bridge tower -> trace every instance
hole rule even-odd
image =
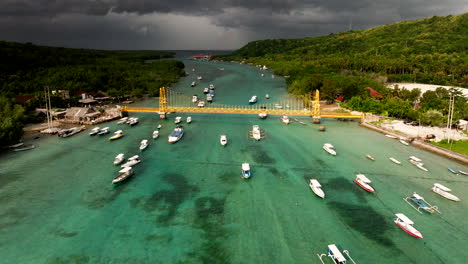
[[[160,119],[164,119],[166,118],[167,110],[167,100],[166,87],[160,87],[159,96],[159,111],[158,113],[160,117]]]
[[[312,115],[313,123],[320,123],[320,118],[321,120],[320,113],[320,105],[319,90],[316,90],[316,91],[313,103],[313,110]]]

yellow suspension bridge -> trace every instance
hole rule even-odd
[[[161,118],[165,118],[167,113],[181,112],[190,113],[207,113],[230,114],[253,114],[266,113],[269,115],[284,115],[311,116],[315,123],[319,123],[321,117],[355,119],[361,119],[365,115],[354,115],[350,113],[324,112],[320,112],[319,91],[315,92],[314,101],[309,98],[295,98],[274,103],[247,105],[227,105],[214,103],[205,105],[204,107],[197,107],[188,96],[169,90],[165,87],[160,87],[159,107],[132,107],[126,106],[122,108],[122,112],[135,112],[158,113]]]

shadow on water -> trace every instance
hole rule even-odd
[[[27,215],[15,209],[9,209],[4,212],[5,213],[0,213],[0,231],[1,231],[5,228],[7,228],[16,225],[27,216]]]
[[[357,198],[360,203],[367,203],[367,201],[366,197],[374,194],[371,194],[362,189],[358,186],[351,180],[343,179],[345,178],[334,178],[329,180],[328,179],[327,188],[327,189],[331,189],[339,192],[334,192],[337,193],[350,192]]]
[[[246,152],[249,153],[252,158],[256,163],[263,164],[270,164],[275,163],[275,159],[270,156],[266,151],[258,145],[254,145],[256,146],[249,146],[243,149],[242,152]]]
[[[134,178],[132,177],[120,184],[110,186],[110,182],[107,191],[92,189],[87,191],[87,195],[93,197],[88,201],[81,202],[85,205],[90,209],[98,209],[103,207],[113,202],[121,193],[125,193],[129,191],[131,187],[128,183]]]
[[[1,189],[7,185],[16,181],[20,180],[21,178],[20,173],[8,172],[10,173],[4,174],[0,174],[0,189]]]
[[[173,187],[169,190],[164,190],[156,192],[150,196],[145,196],[134,199],[130,201],[131,207],[140,207],[147,213],[151,213],[155,211],[161,212],[155,221],[160,225],[170,225],[177,212],[178,207],[185,201],[195,195],[199,191],[198,187],[189,184],[187,180],[183,175],[172,173],[163,175],[163,179]]]
[[[79,233],[77,232],[69,232],[62,228],[58,228],[48,233],[55,235],[56,236],[67,238],[73,237],[77,235]]]

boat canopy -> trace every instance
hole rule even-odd
[[[134,160],[139,158],[139,156],[137,155],[135,155],[131,157],[127,160]]]
[[[124,157],[124,153],[119,153],[116,157],[116,158],[120,158]]]
[[[444,191],[449,192],[452,190],[450,189],[449,188],[437,183],[434,183],[434,186]]]
[[[414,156],[410,156],[409,159],[419,162],[422,162],[422,160]]]
[[[325,143],[324,146],[325,147],[330,148],[334,148],[334,146],[333,145],[329,143]]]
[[[256,131],[254,130],[259,130],[260,129],[259,125],[253,125],[253,126],[252,130]]]
[[[415,223],[403,214],[402,213],[398,213],[394,215],[398,216],[397,217],[397,218],[406,223],[412,225]]]
[[[141,144],[145,144],[149,141],[145,139],[141,141]]]
[[[328,248],[331,252],[338,262],[344,262],[346,261],[345,257],[344,257],[336,246],[335,244],[330,244],[332,245],[328,245]]]
[[[125,167],[118,172],[120,173],[126,173],[132,170],[132,167]]]
[[[99,130],[101,128],[99,127],[94,127],[92,130],[92,131]]]
[[[361,174],[358,174],[356,175],[358,179],[365,183],[371,183],[371,179],[370,181],[365,175]]]
[[[249,171],[250,170],[250,166],[249,163],[242,163],[242,170],[245,171]]]
[[[413,197],[419,200],[424,200],[424,198],[416,193],[413,193]]]
[[[315,179],[310,179],[310,184],[311,184],[315,187],[321,187],[321,184]]]
[[[114,134],[120,134],[124,131],[121,130],[117,130],[119,131],[114,132]]]

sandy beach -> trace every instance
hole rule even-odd
[[[458,131],[454,129],[448,131],[446,128],[423,126],[413,126],[404,124],[402,120],[394,120],[392,121],[387,121],[382,123],[381,126],[385,128],[393,130],[396,132],[400,132],[410,137],[424,137],[431,134],[435,135],[435,141],[438,142],[449,137],[455,140],[468,140],[468,136],[461,131]]]

